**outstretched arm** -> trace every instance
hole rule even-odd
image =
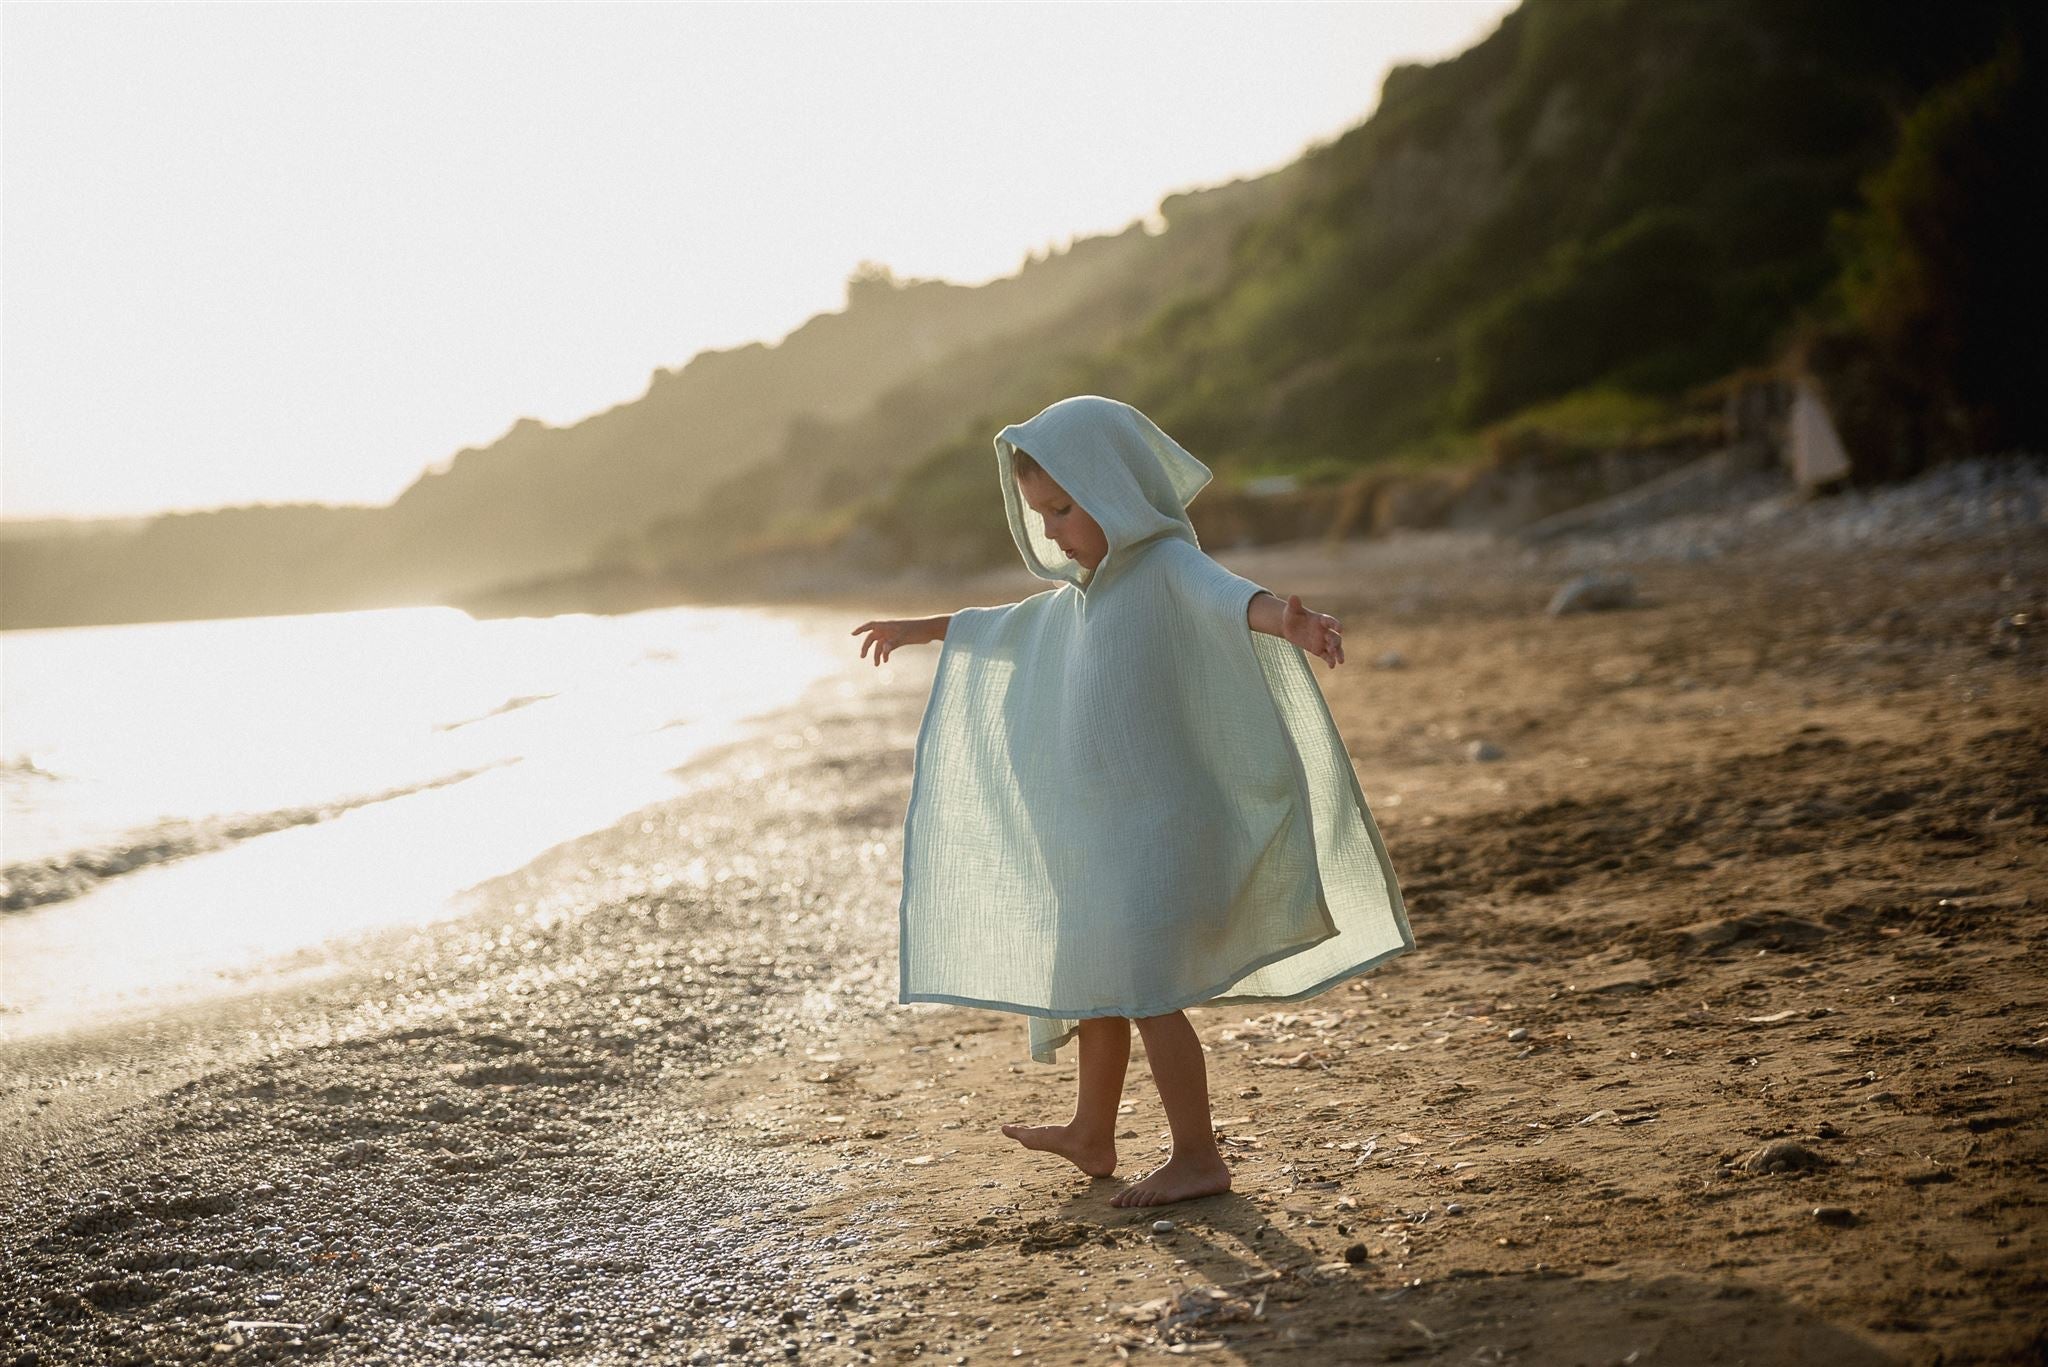
[[[870,647],[874,649],[873,663],[879,666],[898,645],[928,643],[944,639],[950,620],[950,614],[917,619],[889,619],[871,620],[854,627],[850,634],[869,633],[861,645],[861,656],[867,657]]]
[[[1289,595],[1284,601],[1272,593],[1262,590],[1248,601],[1247,620],[1251,628],[1289,641],[1309,653],[1320,657],[1333,667],[1345,662],[1340,625],[1338,618],[1304,608],[1298,595]]]

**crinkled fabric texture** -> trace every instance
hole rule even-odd
[[[953,613],[916,743],[900,909],[900,1001],[945,1001],[1027,1014],[1031,1058],[1050,1064],[1084,1017],[1158,1015],[1193,1005],[1295,1000],[1313,995],[1414,946],[1393,867],[1304,651],[1247,625],[1248,600],[1261,589],[1203,553],[1184,509],[1210,472],[1133,407],[1096,395],[1066,399],[996,437],[997,467],[1012,533],[1031,572],[1061,585],[1015,603]],[[1091,573],[1063,555],[1015,488],[1013,460],[1023,448],[1102,526],[1111,549]]]

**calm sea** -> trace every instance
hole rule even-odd
[[[453,608],[426,608],[11,632],[0,638],[0,1038],[22,1036],[220,990],[337,937],[454,914],[463,890],[681,788],[670,770],[709,747],[745,735],[748,721],[793,703],[820,679],[864,665],[846,625],[813,613],[683,607],[624,615],[476,620]]]

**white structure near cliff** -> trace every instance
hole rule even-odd
[[[1824,400],[1811,380],[1801,376],[1796,382],[1789,420],[1785,456],[1795,480],[1802,490],[1813,491],[1847,476],[1850,470],[1848,457]]]

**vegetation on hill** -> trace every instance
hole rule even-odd
[[[992,432],[1069,392],[1109,393],[1141,406],[1223,476],[1290,471],[1314,483],[1371,468],[1477,458],[1536,433],[1566,451],[1695,423],[1701,386],[1819,338],[1843,394],[1881,451],[1858,473],[1886,477],[1983,444],[2048,443],[2018,321],[2040,269],[2022,243],[2040,238],[2038,214],[2018,213],[2014,188],[2039,185],[2037,9],[1993,0],[1955,7],[1817,0],[1529,0],[1484,41],[1452,61],[1391,72],[1374,115],[1290,166],[1296,184],[1241,232],[1224,275],[1169,302],[1109,345],[1052,356],[1028,348],[1009,371],[927,390],[921,458],[904,465],[906,430],[851,426],[815,442],[809,489],[766,489],[775,522],[739,517],[751,480],[712,495],[717,518],[679,518],[638,543],[633,560],[691,571],[740,555],[836,544],[847,559],[948,566],[996,563],[1013,553],[990,487]]]
[[[2017,29],[2007,34],[1993,57],[1934,89],[1905,118],[1896,153],[1866,181],[1862,206],[1836,223],[1842,259],[1827,318],[1802,339],[1806,362],[1830,387],[1848,443],[1865,470],[1886,477],[1911,473],[1929,462],[2010,449],[2048,450],[2048,372],[2036,334],[2048,301],[2048,212],[2043,202],[2048,172],[2042,129],[2048,127],[2038,41],[2023,46]],[[2030,16],[2037,40],[2048,8],[2035,8]]]

